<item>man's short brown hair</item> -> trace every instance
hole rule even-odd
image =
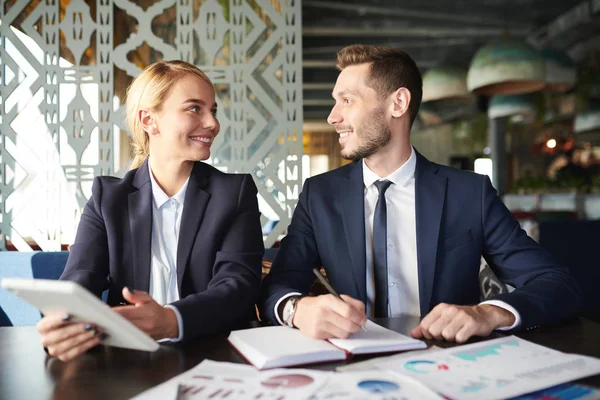
[[[403,86],[411,93],[411,99],[408,110],[412,125],[418,113],[422,97],[422,78],[419,70],[415,62],[406,52],[387,46],[361,45],[349,45],[337,52],[337,69],[342,70],[348,66],[367,63],[371,64],[369,68],[369,75],[365,83],[377,92],[378,98],[382,99]]]

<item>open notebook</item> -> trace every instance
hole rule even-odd
[[[366,325],[366,330],[356,334],[347,339],[332,339],[328,341],[308,338],[298,330],[283,326],[273,326],[233,331],[228,338],[231,345],[245,358],[258,369],[265,369],[300,365],[321,362],[343,360],[354,354],[367,354],[409,350],[426,348],[426,343],[389,330],[369,320]]]

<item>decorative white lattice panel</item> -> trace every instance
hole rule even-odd
[[[161,59],[181,59],[198,65],[214,82],[218,97],[221,132],[215,141],[210,162],[227,172],[251,172],[257,182],[263,225],[270,220],[280,220],[266,239],[266,245],[272,244],[288,225],[300,191],[302,146],[301,35],[301,5],[299,0],[151,0],[134,2],[123,0],[10,0],[0,7],[0,174],[0,250],[8,239],[20,250],[29,250],[31,241],[44,250],[59,250],[60,244],[72,242],[81,209],[89,196],[93,177],[97,175],[122,175],[128,168],[127,137],[124,131],[123,98],[127,84],[144,66]]]

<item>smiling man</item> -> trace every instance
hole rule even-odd
[[[340,73],[333,91],[335,104],[327,120],[338,132],[342,156],[357,162],[306,180],[290,226],[269,274],[264,280],[260,304],[263,317],[273,322],[299,328],[307,336],[318,338],[346,337],[359,331],[367,318],[412,315],[424,317],[412,336],[462,342],[475,335],[486,336],[496,329],[507,330],[525,329],[577,314],[581,303],[581,293],[573,277],[521,229],[502,202],[486,176],[434,164],[418,153],[410,144],[410,130],[418,112],[422,95],[422,78],[416,65],[406,52],[388,47],[353,45],[339,51],[337,62]],[[502,281],[517,288],[513,293],[500,295],[490,301],[479,303],[478,275],[482,254]],[[331,295],[307,296],[314,278],[312,267],[324,266],[331,285],[342,295],[343,301]]]

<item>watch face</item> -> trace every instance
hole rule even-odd
[[[295,299],[290,299],[286,304],[283,311],[284,323],[287,325],[292,326],[291,321],[292,323],[292,318],[294,313],[294,309]]]

